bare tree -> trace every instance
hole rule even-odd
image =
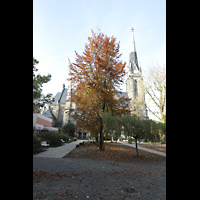
[[[153,65],[155,66],[150,66],[146,72],[145,81],[145,88],[146,92],[149,102],[147,105],[148,110],[161,122],[165,123],[166,121],[166,67],[164,66],[161,67],[157,65],[158,66]]]

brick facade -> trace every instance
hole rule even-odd
[[[51,126],[51,122],[38,117],[37,118],[36,123],[39,124],[46,126],[52,127]]]

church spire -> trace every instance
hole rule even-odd
[[[136,50],[134,38],[134,33],[133,35],[134,30],[132,26],[131,30],[131,34],[130,47],[130,54],[132,52],[136,52]]]
[[[129,67],[131,71],[134,71],[135,69],[139,70],[139,67],[138,62],[136,49],[134,37],[134,30],[132,26],[131,31],[130,46],[129,61]]]

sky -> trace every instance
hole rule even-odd
[[[110,37],[113,36],[117,38],[117,42],[120,42],[120,53],[122,53],[121,60],[126,62],[128,66],[130,43],[131,27],[134,27],[134,35],[137,54],[139,64],[144,72],[149,66],[156,65],[166,65],[166,0],[33,0],[33,57],[37,59],[39,63],[36,67],[41,75],[47,75],[48,73],[52,75],[51,81],[43,85],[43,94],[51,93],[55,96],[57,92],[62,92],[63,83],[67,87],[70,83],[65,79],[69,78],[68,57],[72,63],[75,61],[75,51],[82,55],[86,43],[88,43],[88,37],[92,36],[91,28],[94,32],[98,32],[98,28],[103,33]],[[124,92],[125,90],[125,83],[121,87]]]

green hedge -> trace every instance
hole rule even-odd
[[[35,137],[37,136],[33,136],[33,154],[34,154],[38,153],[42,151],[42,149],[40,141],[37,141],[39,140]]]
[[[64,124],[64,125],[61,130],[62,130],[62,133],[66,134],[72,137],[74,137],[75,129],[75,125],[72,123],[68,123]]]
[[[42,149],[41,143],[42,141],[46,141],[50,148],[51,147],[56,147],[60,146],[60,139],[62,139],[67,143],[71,142],[72,141],[76,141],[77,139],[76,137],[72,137],[68,136],[65,134],[61,134],[57,131],[48,131],[50,132],[42,133],[38,133],[37,135],[33,136],[33,154],[35,154],[43,151],[44,149],[43,147]]]
[[[41,141],[45,141],[52,147],[60,146],[60,139],[62,139],[66,142],[69,142],[69,136],[65,135],[66,134],[61,134],[57,131],[50,131],[46,133],[39,133],[34,137],[36,137],[38,141],[43,142]]]

